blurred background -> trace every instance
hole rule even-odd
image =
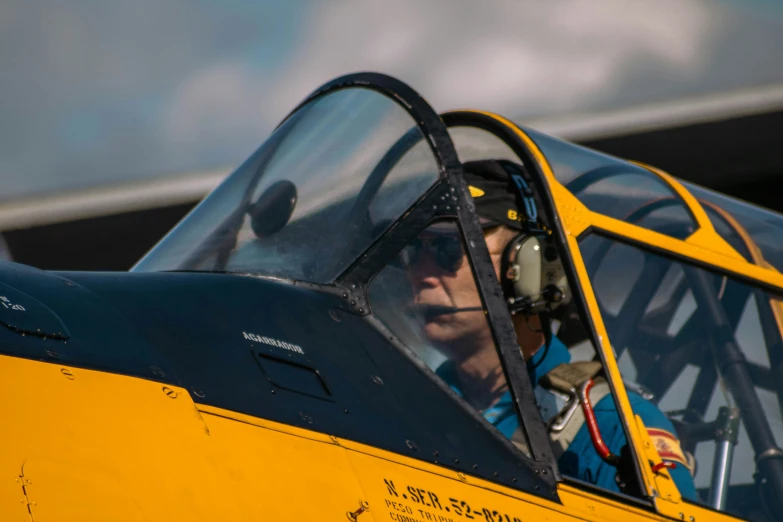
[[[783,212],[783,201],[777,188],[783,169],[778,143],[783,135],[783,2],[772,0],[604,0],[600,2],[523,0],[483,2],[450,0],[340,1],[139,0],[128,2],[3,0],[0,4],[0,233],[0,256],[47,269],[126,270],[265,138],[278,121],[311,91],[333,77],[363,69],[388,73],[412,85],[439,111],[473,107],[494,111],[545,132],[627,158],[650,163],[682,178]]]

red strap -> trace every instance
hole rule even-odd
[[[589,398],[589,393],[595,383],[592,379],[588,379],[582,386],[579,392],[579,397],[588,431],[593,445],[596,451],[601,458],[610,465],[617,466],[620,460],[619,456],[612,454],[601,435],[592,405]]]

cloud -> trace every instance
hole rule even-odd
[[[478,107],[519,116],[581,110],[611,99],[623,88],[633,88],[640,99],[658,86],[623,85],[629,71],[652,62],[663,75],[683,77],[701,69],[709,50],[704,44],[718,28],[711,23],[710,8],[700,0],[664,0],[653,3],[608,0],[599,4],[575,0],[562,0],[558,2],[510,1],[478,5],[474,2],[400,0],[396,2],[332,2],[313,5],[287,61],[274,71],[257,74],[249,63],[217,63],[193,75],[178,89],[167,115],[168,136],[183,144],[197,137],[214,135],[242,137],[269,128],[314,88],[333,77],[360,70],[383,71],[407,80],[440,110],[461,107]]]
[[[19,0],[0,3],[0,68],[4,74],[4,95],[0,102],[0,175],[4,179],[2,198],[36,190],[66,187],[239,163],[298,102],[323,82],[348,72],[368,70],[384,71],[412,85],[438,110],[476,106],[518,118],[598,110],[759,82],[783,81],[783,71],[768,50],[783,38],[783,20],[778,11],[744,12],[746,3],[729,4],[695,0],[658,0],[645,2],[565,0],[496,0],[490,3],[472,0],[318,1],[192,3],[184,0],[97,5],[81,0],[50,5]]]
[[[174,144],[199,145],[212,135],[220,136],[241,134],[250,130],[256,133],[268,125],[262,116],[265,103],[262,78],[245,64],[237,62],[216,64],[198,71],[183,82],[175,91],[172,102],[165,113],[165,139]]]
[[[407,80],[440,109],[474,105],[516,114],[557,112],[590,106],[596,100],[612,97],[630,71],[652,61],[670,75],[687,76],[693,71],[698,71],[710,53],[706,44],[720,28],[712,21],[710,6],[699,0],[664,0],[657,2],[629,2],[622,0],[608,0],[597,4],[578,0],[562,0],[557,2],[523,1],[499,1],[489,4],[459,1],[421,3],[415,0],[393,2],[329,2],[312,11],[297,50],[285,71],[280,71],[278,87],[308,85],[313,88],[327,79],[346,72],[365,69],[385,71]],[[634,86],[643,95],[660,86]]]

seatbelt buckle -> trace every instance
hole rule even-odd
[[[553,433],[561,433],[566,428],[576,412],[579,410],[580,404],[579,396],[576,391],[572,389],[572,392],[569,397],[567,404],[567,408],[555,417],[549,427],[549,431]]]

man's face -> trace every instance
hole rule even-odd
[[[463,248],[456,225],[451,223],[438,223],[426,229],[413,244],[406,248],[405,254],[410,268],[409,272],[414,296],[414,303],[422,313],[424,323],[423,328],[425,335],[448,356],[455,358],[467,357],[473,349],[478,350],[491,341],[491,335],[469,262]],[[501,254],[508,239],[507,234],[498,234],[498,228],[484,233],[496,273],[499,274]]]

